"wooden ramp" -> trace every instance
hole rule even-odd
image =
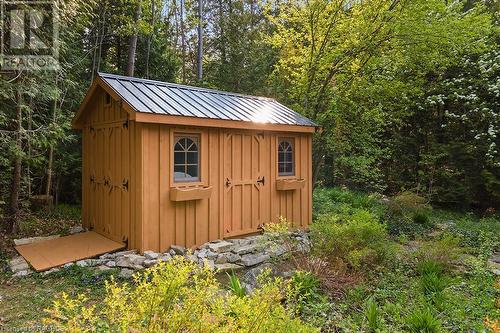
[[[62,237],[25,245],[14,247],[33,267],[37,271],[42,271],[78,260],[90,258],[109,252],[115,251],[124,248],[125,244],[111,240],[93,231],[81,233]]]

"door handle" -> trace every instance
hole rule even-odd
[[[259,183],[263,185],[265,185],[265,177],[263,176],[260,178],[258,178],[257,183]]]
[[[231,180],[228,178],[226,178],[225,185],[227,187],[229,187],[231,184]]]

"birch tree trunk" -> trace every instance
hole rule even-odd
[[[130,37],[129,41],[128,58],[126,73],[127,76],[132,76],[134,75],[135,67],[135,61],[137,45],[138,35],[137,24],[140,18],[141,12],[141,7],[140,2],[137,6],[135,15],[134,19],[135,23],[134,32]]]
[[[202,58],[203,56],[203,0],[198,0],[198,48],[197,61],[198,67],[197,76],[198,82],[202,82],[203,70]]]

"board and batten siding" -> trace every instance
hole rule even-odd
[[[82,176],[82,223],[85,228],[94,230],[113,240],[122,241],[130,237],[130,226],[131,216],[130,193],[131,142],[134,138],[129,125],[127,113],[122,109],[120,104],[112,99],[106,100],[105,92],[101,89],[96,92],[96,96],[89,107],[93,110],[87,114],[82,132],[82,157],[83,161]]]
[[[142,204],[142,217],[137,216],[136,225],[142,225],[142,230],[137,235],[142,234],[142,250],[166,251],[173,244],[189,247],[200,245],[211,240],[238,236],[258,231],[259,226],[272,221],[276,222],[281,215],[293,222],[295,226],[305,228],[311,220],[312,202],[311,134],[302,134],[246,131],[214,128],[176,127],[158,124],[141,124],[138,145],[142,151],[136,158],[142,155],[141,172],[137,172],[142,178],[139,185],[143,188],[137,198]],[[173,179],[173,152],[174,138],[176,134],[197,134],[200,138],[200,182],[192,183],[175,183]],[[306,179],[305,188],[291,191],[277,191],[275,183],[277,178],[277,146],[279,137],[295,138],[295,176],[286,178]],[[212,186],[211,196],[207,199],[187,201],[170,201],[170,190],[175,187],[197,187],[200,186]],[[265,180],[264,186],[255,182],[263,176]],[[225,184],[229,180],[231,185]]]

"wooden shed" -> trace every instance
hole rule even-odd
[[[73,121],[73,126],[83,131],[82,218],[84,226],[113,240],[127,242],[127,247],[141,250],[165,251],[174,244],[192,247],[209,241],[255,233],[264,224],[283,216],[299,227],[306,228],[312,219],[312,136],[317,127],[313,122],[272,99],[225,92],[143,79],[100,73],[93,83]]]

